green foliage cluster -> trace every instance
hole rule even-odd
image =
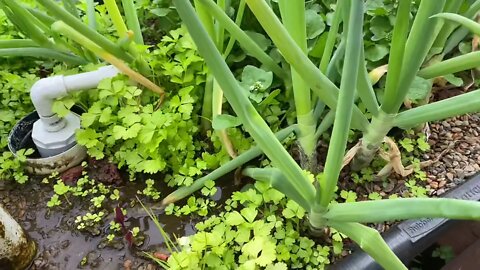
[[[0,180],[14,180],[21,184],[27,183],[28,178],[23,171],[23,164],[25,163],[27,156],[34,152],[30,149],[23,149],[17,152],[17,158],[7,149],[8,141],[8,137],[14,125],[22,118],[33,111],[33,106],[30,100],[29,91],[30,87],[38,78],[35,74],[38,69],[22,70],[26,67],[12,63],[11,66],[8,62],[0,66],[0,115],[3,115],[0,119]]]
[[[0,180],[15,180],[17,183],[24,184],[28,181],[28,176],[24,173],[23,166],[26,160],[28,155],[32,154],[34,151],[31,149],[22,149],[16,152],[16,158],[12,153],[8,151],[4,151],[0,157]]]
[[[144,93],[138,88],[129,84],[127,79],[122,76],[105,80],[94,90],[89,92],[88,99],[90,105],[88,111],[82,115],[82,128],[77,134],[78,143],[86,146],[90,155],[96,158],[113,157],[120,167],[127,166],[131,172],[155,173],[166,170],[167,164],[174,172],[182,172],[187,176],[192,177],[198,175],[202,170],[207,168],[205,162],[198,163],[195,157],[195,151],[202,147],[193,141],[198,131],[195,106],[199,98],[200,85],[204,79],[200,74],[204,68],[200,58],[196,56],[194,48],[183,41],[183,51],[179,51],[172,47],[178,43],[164,40],[153,54],[158,56],[155,61],[151,61],[153,67],[169,79],[171,83],[168,88],[169,96],[164,104],[160,104],[159,98],[149,93]],[[177,54],[172,56],[177,59],[168,59],[174,49]],[[187,171],[191,167],[199,168],[195,171]],[[161,63],[171,66],[160,67]]]
[[[96,89],[81,95],[80,100],[88,106],[88,111],[81,116],[81,130],[77,132],[78,143],[87,147],[89,155],[98,159],[110,157],[121,167],[126,167],[132,173],[150,173],[167,172],[166,181],[171,185],[190,185],[196,177],[200,176],[204,170],[212,169],[229,160],[227,153],[219,150],[221,145],[215,143],[218,138],[214,138],[212,147],[199,140],[199,112],[206,70],[204,62],[198,55],[195,46],[183,27],[171,31],[157,46],[150,55],[149,63],[169,93],[162,105],[158,96],[142,90],[130,84],[126,77],[120,75],[114,78],[103,80]],[[228,132],[236,138],[235,145],[240,151],[250,148],[249,140],[243,138],[239,129],[231,128]],[[74,103],[67,98],[63,100],[63,105],[68,108]],[[220,154],[209,154],[208,150],[213,147],[214,151]]]
[[[30,100],[29,91],[32,85],[39,78],[34,74],[36,73],[35,69],[24,71],[9,68],[6,70],[0,70],[0,113],[2,116],[0,120],[0,149],[5,149],[7,146],[9,133],[17,121],[24,117],[32,111],[33,111],[33,106]]]
[[[204,221],[196,224],[197,233],[191,236],[179,238],[177,243],[182,249],[178,252],[174,252],[170,257],[167,263],[171,269],[196,269],[201,267],[208,269],[323,269],[329,264],[332,257],[341,253],[343,246],[343,235],[332,229],[330,231],[329,244],[320,245],[302,234],[306,227],[302,220],[305,216],[305,211],[295,202],[286,198],[282,193],[272,188],[266,183],[257,182],[252,186],[246,186],[243,191],[234,192],[230,199],[225,202],[225,210],[217,215],[213,215]]]
[[[75,220],[75,225],[78,230],[88,232],[94,235],[99,235],[106,215],[106,207],[111,203],[119,201],[120,197],[120,191],[116,188],[105,185],[89,177],[86,170],[87,166],[87,162],[83,162],[82,165],[84,169],[81,177],[77,180],[75,184],[66,184],[63,180],[59,179],[58,173],[53,173],[42,180],[42,183],[48,185],[53,185],[53,195],[47,203],[47,207],[54,209],[58,207],[63,208],[68,208],[73,206],[71,199],[74,198],[89,202],[88,210],[85,214],[77,216]]]

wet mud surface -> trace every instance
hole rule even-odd
[[[40,184],[40,179],[35,179],[24,185],[6,183],[0,184],[0,202],[22,226],[28,234],[37,244],[37,256],[29,269],[33,270],[94,269],[161,269],[145,256],[143,252],[165,251],[164,239],[152,221],[139,203],[132,206],[137,190],[144,188],[140,181],[130,182],[118,188],[125,198],[122,206],[127,209],[127,217],[125,225],[130,228],[137,226],[140,228],[140,234],[145,240],[137,247],[135,243],[131,248],[124,238],[113,245],[106,245],[105,239],[109,232],[109,222],[114,219],[114,205],[105,207],[108,213],[104,218],[98,235],[76,230],[75,217],[86,213],[91,202],[74,197],[70,197],[71,206],[63,209],[57,207],[53,209],[48,208],[47,204],[53,193],[51,185]],[[155,213],[166,232],[170,235],[174,234],[179,237],[194,234],[194,224],[199,221],[198,217],[184,217],[166,216],[156,209]],[[155,203],[143,202],[147,208],[155,208]]]

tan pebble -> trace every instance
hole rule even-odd
[[[453,174],[449,172],[449,173],[446,174],[447,179],[452,180],[453,180],[454,175]]]
[[[445,186],[446,182],[445,180],[441,181],[440,181],[438,185],[439,188],[441,188]]]
[[[428,185],[433,189],[437,189],[438,187],[438,182],[433,182],[433,181]]]
[[[127,270],[131,270],[132,265],[132,261],[130,260],[126,260],[123,265],[124,269]]]

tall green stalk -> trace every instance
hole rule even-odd
[[[361,51],[364,50],[357,45],[362,41],[363,13],[363,5],[362,1],[354,1],[346,5],[346,17],[344,21],[348,22],[346,41],[345,63],[343,69],[337,108],[335,114],[335,119],[326,160],[324,174],[320,183],[320,199],[319,204],[322,208],[326,208],[331,202],[340,172],[346,148],[353,108],[356,82],[358,77],[358,68],[360,61]]]
[[[46,58],[50,58],[58,60],[69,64],[78,65],[86,64],[87,62],[83,59],[79,57],[60,52],[59,51],[46,48],[31,47],[11,48],[1,48],[0,44],[0,57],[22,57],[29,56],[27,57]]]
[[[39,3],[47,9],[49,13],[61,20],[77,31],[91,40],[96,44],[113,55],[129,63],[133,62],[135,59],[128,53],[123,50],[120,46],[116,44],[97,32],[93,29],[86,25],[81,21],[58,5],[55,1],[51,0],[38,0]]]
[[[284,168],[285,176],[292,181],[296,181],[294,185],[300,191],[307,192],[311,187],[308,185],[309,181],[304,174],[302,170],[283,147],[266,123],[255,109],[246,94],[230,71],[222,56],[216,48],[216,46],[203,27],[192,6],[188,1],[178,0],[173,0],[181,17],[188,29],[197,46],[200,53],[204,58],[211,71],[224,91],[225,96],[247,131],[248,131],[276,167]]]
[[[340,0],[345,4],[344,21],[348,24],[344,28],[345,52],[344,64],[338,97],[334,97],[338,102],[335,106],[335,119],[324,172],[316,188],[275,137],[268,126],[255,109],[226,64],[221,54],[201,23],[189,1],[173,0],[175,5],[183,21],[186,25],[197,47],[219,84],[225,91],[225,96],[247,131],[257,143],[259,148],[271,159],[273,167],[263,168],[247,168],[243,170],[244,174],[260,181],[264,181],[283,193],[290,199],[294,200],[308,212],[308,221],[313,229],[321,229],[326,226],[330,226],[347,235],[374,258],[384,269],[407,269],[389,248],[376,230],[361,224],[358,222],[376,222],[386,220],[416,218],[422,216],[480,220],[480,203],[446,199],[407,199],[372,201],[353,203],[330,203],[337,183],[347,142],[347,137],[354,108],[355,90],[361,69],[360,64],[363,60],[361,47],[363,19],[363,1]],[[273,12],[263,1],[247,0],[247,4],[254,10],[255,16],[265,23]],[[378,119],[372,121],[372,127],[380,129],[383,123],[389,122],[389,127],[393,126],[395,118],[390,119],[391,114],[379,111]],[[287,57],[288,51],[293,51],[295,55],[301,56],[299,46],[289,38],[286,33],[289,45],[284,47]],[[294,66],[295,70],[309,70],[310,61],[299,61]],[[385,130],[370,135],[372,139],[384,137],[377,135]],[[263,24],[265,29],[272,25]],[[428,47],[432,44],[424,44]],[[428,106],[440,106],[429,104]]]
[[[134,3],[134,0],[122,0],[122,6],[123,6],[126,19],[126,22],[130,30],[132,30],[134,34],[134,39],[135,43],[142,45],[144,44],[144,42],[139,21]]]
[[[306,164],[302,164],[303,167],[312,170],[316,168],[316,146],[315,135],[316,122],[313,116],[313,109],[310,88],[301,77],[294,67],[291,66],[292,82],[297,120],[299,128],[298,140],[303,151],[306,156]],[[305,55],[307,54],[307,39],[306,30],[305,7],[305,0],[279,0],[279,4],[282,17],[283,23],[295,42]]]
[[[411,28],[409,30],[411,1],[409,0],[401,0],[399,6],[397,18],[395,24],[389,60],[389,69],[386,80],[387,80],[383,102],[377,115],[373,117],[370,125],[362,137],[360,148],[352,163],[352,169],[357,170],[365,167],[370,164],[388,132],[393,126],[394,119],[404,101],[407,94],[436,37],[433,33],[437,32],[440,22],[430,17],[442,11],[445,4],[445,0],[437,1],[422,1]]]

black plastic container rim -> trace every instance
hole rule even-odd
[[[425,218],[421,219],[404,221],[394,226],[382,235],[389,246],[402,262],[407,265],[419,254],[435,243],[439,236],[460,221],[438,218]],[[328,269],[345,270],[379,270],[383,269],[379,264],[374,261],[372,257],[357,247],[354,252],[333,265]],[[451,198],[476,201],[480,200],[480,174],[477,174],[440,197],[445,198]]]

